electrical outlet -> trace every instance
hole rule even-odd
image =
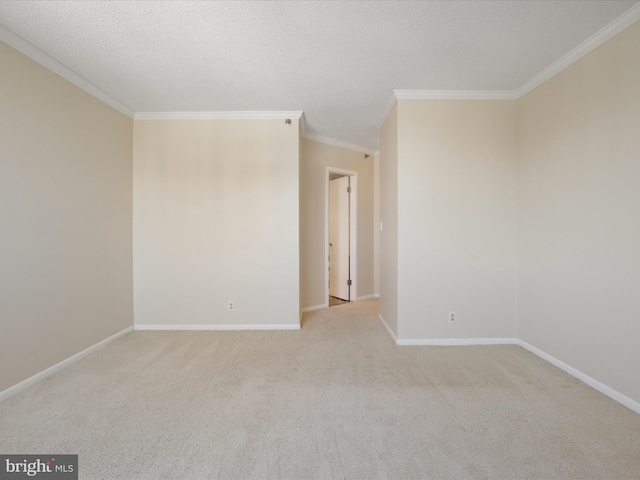
[[[230,301],[232,300],[228,301],[228,310],[230,311],[234,311],[235,309],[235,305],[234,301]]]
[[[456,312],[454,311],[449,311],[448,314],[448,319],[449,323],[455,323],[456,319]]]

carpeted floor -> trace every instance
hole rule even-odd
[[[307,313],[301,331],[221,332],[133,332],[40,384],[0,403],[0,453],[78,453],[81,479],[316,479],[629,479],[640,478],[640,416],[620,405],[517,346],[439,347],[396,347],[376,317],[378,303],[369,300]]]

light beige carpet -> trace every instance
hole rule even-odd
[[[377,303],[372,301],[333,307],[307,314],[301,331],[259,332],[134,332],[47,380],[0,404],[0,453],[79,453],[80,479],[205,479],[209,478],[338,479],[640,479],[640,416],[620,405],[517,346],[447,347],[395,347],[377,318]]]

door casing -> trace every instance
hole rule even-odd
[[[329,224],[329,295],[343,300],[351,300],[349,280],[351,278],[349,261],[350,257],[350,214],[349,210],[350,204],[350,196],[349,189],[351,176],[337,176],[333,173],[330,177]]]
[[[358,172],[328,166],[325,172],[325,258],[325,273],[324,290],[325,306],[328,306],[329,292],[329,224],[330,217],[329,210],[330,186],[330,176],[332,173],[349,176],[351,184],[350,217],[350,257],[351,289],[350,296],[352,301],[357,300],[357,219],[358,187]]]

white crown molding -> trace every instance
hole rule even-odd
[[[304,138],[335,146],[373,155],[378,153],[378,151],[327,137],[306,132],[306,125],[303,111],[228,111],[190,112],[139,112],[135,113],[135,120],[190,120],[251,119],[296,119],[300,120],[300,130],[303,137]]]
[[[211,324],[136,324],[134,328],[137,331],[151,330],[158,331],[235,331],[258,330],[300,330],[300,324]]]
[[[306,135],[306,123],[304,111],[303,111],[301,116],[300,117],[299,125],[300,133],[303,137]]]
[[[511,91],[486,91],[464,90],[394,90],[394,96],[399,100],[489,100],[516,100],[515,92]]]
[[[134,110],[120,102],[110,95],[83,77],[78,74],[33,45],[17,35],[5,27],[0,24],[0,40],[58,75],[96,98],[129,117],[133,118],[135,113]]]
[[[301,118],[303,111],[190,111],[185,111],[181,112],[175,111],[173,112],[139,112],[135,113],[135,120],[218,120],[241,119],[293,119],[297,120]]]
[[[304,138],[335,146],[352,150],[372,155],[377,154],[378,151],[338,140],[306,132],[306,127],[303,111],[229,111],[187,112],[139,112],[135,113],[135,120],[145,121],[146,120],[204,120],[255,119],[296,119],[300,120],[300,129],[301,133]]]
[[[379,129],[397,100],[517,100],[608,40],[632,24],[640,19],[640,2],[639,2],[603,28],[522,85],[513,91],[436,90],[394,90],[392,97],[377,123]]]
[[[287,112],[136,112],[113,97],[89,81],[0,24],[0,40],[7,44],[118,111],[137,120],[213,119],[283,119],[290,118],[300,119],[300,129],[303,137],[309,139],[336,146],[369,154],[379,154],[379,151],[370,149],[331,138],[306,132],[306,128],[303,111]],[[397,100],[517,100],[635,22],[640,19],[640,1],[610,23],[515,90],[511,91],[418,90],[394,90],[391,98],[376,125],[379,129]]]
[[[38,373],[15,385],[1,392],[0,393],[0,402],[12,396],[17,394],[26,389],[64,369],[107,345],[133,331],[133,326],[131,326],[105,339],[58,363]]]
[[[302,136],[307,139],[330,145],[351,150],[363,153],[370,155],[375,155],[377,151],[372,149],[360,146],[339,140],[315,134],[310,133],[306,133]]]
[[[376,124],[379,130],[397,101],[398,100],[517,100],[515,91],[485,91],[463,90],[393,90],[393,93],[385,109],[380,116]]]
[[[379,129],[381,128],[384,122],[395,104],[396,104],[397,100],[395,93],[393,93],[383,112],[376,123],[376,127]]]
[[[640,19],[640,3],[637,3],[613,21],[566,54],[536,75],[520,87],[514,91],[516,98],[520,98],[566,68],[573,63],[596,48],[633,23]]]

